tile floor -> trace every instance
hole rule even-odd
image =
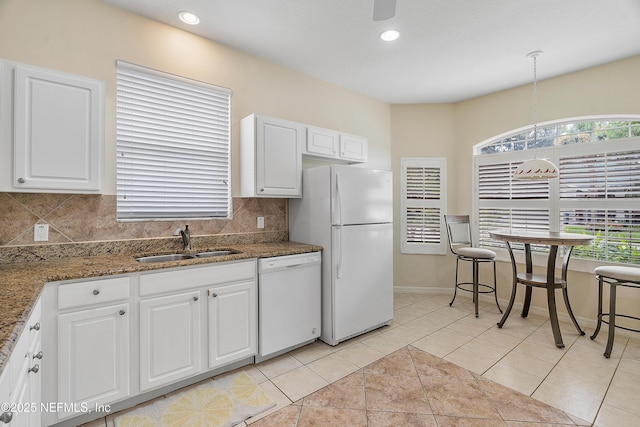
[[[640,426],[640,335],[617,335],[612,356],[607,360],[602,354],[606,340],[606,330],[594,341],[588,339],[593,330],[586,329],[587,335],[579,336],[571,323],[560,323],[566,348],[555,348],[547,317],[532,314],[525,320],[514,310],[502,329],[495,326],[501,315],[492,301],[481,301],[480,317],[475,319],[471,299],[459,296],[453,307],[447,306],[452,295],[395,293],[393,324],[332,347],[319,341],[257,365],[242,368],[264,389],[277,404],[276,408],[247,421],[251,427],[321,425],[348,425],[358,419],[363,426],[393,425],[422,426],[519,426],[594,425],[599,427]],[[542,418],[521,418],[528,404],[542,408]],[[85,425],[93,427],[112,427],[116,413]],[[435,366],[447,366],[445,376],[432,374]],[[527,396],[561,410],[555,411],[536,403]],[[338,421],[342,416],[355,417],[347,424]],[[363,399],[366,399],[366,416],[362,412]],[[365,394],[351,392],[355,385]],[[406,405],[414,402],[417,409]],[[425,394],[416,393],[420,388]]]

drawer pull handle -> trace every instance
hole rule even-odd
[[[98,289],[94,289],[92,293],[94,294],[92,295],[98,295],[100,294],[100,290]]]
[[[125,310],[120,310],[119,313],[121,316],[125,314],[126,313]]]
[[[11,412],[5,412],[0,415],[0,421],[7,424],[12,421],[13,413]]]
[[[199,297],[195,296],[193,297],[193,301],[198,301]]]
[[[43,357],[43,353],[44,352],[40,351],[32,357],[34,358],[32,359],[42,359]]]
[[[38,322],[34,324],[34,325],[30,327],[30,330],[34,330],[39,331],[40,329],[40,323]]]
[[[34,373],[38,373],[39,371],[39,365],[37,364],[32,367],[33,368],[28,369],[28,373],[32,372]]]

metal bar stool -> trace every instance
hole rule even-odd
[[[608,323],[608,338],[604,356],[610,358],[614,340],[616,327],[635,332],[640,332],[640,330],[628,328],[615,324],[616,317],[621,317],[640,320],[639,317],[616,313],[616,287],[621,286],[640,289],[640,268],[632,267],[604,266],[595,268],[595,273],[599,283],[598,310],[598,321],[594,334],[590,337],[592,340],[596,338],[599,332],[602,323]],[[610,304],[609,313],[602,313],[603,285],[604,281],[610,285]],[[608,316],[608,322],[602,319],[603,316]]]
[[[491,250],[473,247],[471,236],[470,220],[468,215],[444,215],[445,222],[447,230],[450,249],[453,254],[456,255],[456,273],[454,293],[453,298],[449,305],[452,306],[457,294],[457,289],[473,293],[473,301],[475,305],[475,318],[479,317],[478,302],[478,294],[483,293],[494,293],[496,304],[501,314],[502,312],[498,302],[496,288],[496,265],[495,263],[496,253]],[[493,262],[493,286],[485,284],[479,283],[479,265],[486,262]],[[472,270],[473,282],[458,282],[458,268],[460,260],[472,262]],[[472,285],[470,290],[467,286]]]

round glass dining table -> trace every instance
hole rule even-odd
[[[497,324],[499,328],[503,327],[510,313],[514,303],[518,284],[526,285],[526,290],[522,313],[522,317],[527,318],[530,306],[533,287],[546,288],[547,299],[550,322],[556,346],[560,348],[564,347],[558,319],[555,297],[555,289],[561,289],[568,314],[577,330],[581,335],[585,334],[577,322],[570,305],[567,287],[567,270],[573,246],[588,245],[594,240],[594,236],[572,233],[556,232],[540,230],[507,229],[490,231],[489,234],[491,238],[506,242],[512,264],[513,276],[513,286],[508,306],[505,311],[501,320]],[[531,244],[549,245],[549,250],[547,259],[546,274],[533,274],[533,267],[531,249]],[[525,255],[525,264],[526,272],[518,273],[516,260],[512,248],[512,243],[524,243]],[[555,276],[556,260],[559,246],[565,246],[561,276]]]

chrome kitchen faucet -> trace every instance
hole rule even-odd
[[[183,249],[186,251],[192,250],[191,249],[190,232],[188,227],[189,227],[187,223],[184,230],[180,229],[177,229],[174,233],[174,235],[181,235],[184,247]]]

